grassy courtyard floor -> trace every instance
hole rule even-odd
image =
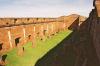
[[[64,31],[60,32],[57,34],[48,39],[44,40],[46,41],[36,40],[36,47],[32,48],[32,43],[30,42],[26,44],[25,44],[24,48],[24,52],[23,56],[18,56],[17,53],[17,48],[14,49],[8,53],[7,54],[7,60],[6,58],[7,65],[5,66],[34,66],[35,64],[38,60],[39,59],[42,57],[49,51],[56,46],[58,46],[56,45],[60,43],[58,42],[60,42],[67,36],[72,32],[68,30],[69,31]]]

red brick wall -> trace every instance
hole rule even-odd
[[[50,36],[49,37],[59,32],[60,31],[66,30],[64,29],[66,28],[71,25],[71,24],[75,19],[77,17],[74,17],[70,16],[71,21],[70,22],[69,18],[65,17],[61,18],[0,18],[0,43],[3,43],[2,47],[4,48],[1,50],[0,51],[2,53],[7,50],[9,50],[15,47],[18,47],[23,45],[26,44],[26,43],[31,41],[33,44],[34,47],[35,45],[35,39],[38,37],[42,39],[46,39],[44,38],[46,37]],[[69,22],[67,21],[68,19],[69,21]]]

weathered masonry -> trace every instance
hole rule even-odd
[[[53,34],[59,30],[57,27],[59,27],[57,26],[63,24],[63,22],[59,21],[57,22],[55,18],[47,19],[49,18],[1,18],[0,21],[0,51],[1,53],[13,48],[16,47],[20,46],[30,41],[33,42],[33,47],[34,45],[34,40],[36,36],[43,38],[45,34],[46,36],[46,34],[48,35]]]
[[[45,37],[50,37],[54,35],[60,31],[67,29],[69,26],[70,25],[77,19],[81,17],[78,15],[73,14],[73,15],[66,16],[62,16],[57,18],[0,18],[0,53],[1,55],[5,52],[16,47],[19,47],[25,44],[26,44],[26,43],[31,41],[33,43],[33,47],[35,47],[35,38],[38,37],[42,39],[40,40],[44,40]]]

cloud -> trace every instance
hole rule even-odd
[[[67,15],[72,13],[76,13],[81,14],[87,16],[88,16],[88,15],[92,8],[92,0],[0,0],[0,10],[1,8],[0,13],[0,17],[8,16],[21,17],[27,16],[32,17],[32,16],[41,17],[43,16],[44,17],[52,16],[55,17],[63,15]]]

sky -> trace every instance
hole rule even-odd
[[[0,17],[56,17],[61,16],[65,15],[64,16],[72,14],[80,14],[78,15],[88,16],[90,12],[93,8],[93,0],[0,0]]]

